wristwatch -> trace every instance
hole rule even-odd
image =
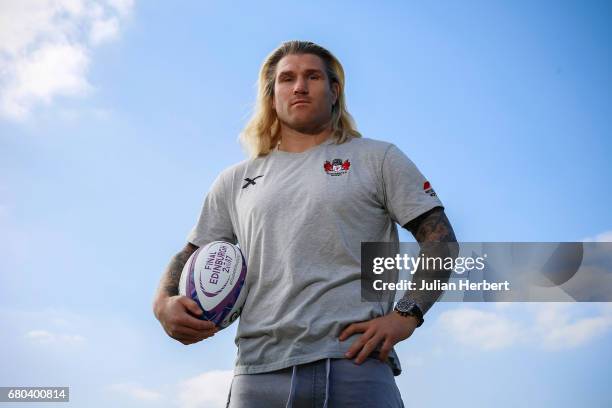
[[[417,327],[420,327],[424,321],[423,314],[421,310],[415,302],[407,299],[400,299],[396,304],[394,310],[396,312],[403,316],[412,316],[416,318],[418,322]]]

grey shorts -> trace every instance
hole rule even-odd
[[[286,407],[297,408],[348,408],[403,408],[404,406],[400,393],[389,365],[374,358],[367,358],[360,366],[349,359],[326,359],[262,374],[240,374],[233,377],[226,406],[230,408],[282,408]]]

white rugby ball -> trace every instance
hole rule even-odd
[[[242,290],[244,285],[247,271],[245,259],[240,249],[235,245],[222,241],[214,241],[196,250],[190,257],[183,269],[179,284],[179,294],[193,299],[202,308],[203,312],[199,317],[204,320],[208,320],[214,322],[218,328],[222,329],[232,324],[240,314],[246,298],[246,290]]]

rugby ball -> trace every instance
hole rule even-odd
[[[215,241],[197,249],[190,257],[183,268],[179,284],[179,294],[191,298],[202,308],[203,312],[199,317],[200,319],[212,321],[220,330],[230,325],[239,317],[246,298],[246,290],[242,290],[244,285],[247,271],[245,259],[240,249],[235,245],[222,241]]]

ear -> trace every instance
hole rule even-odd
[[[331,89],[332,95],[332,101],[333,101],[332,105],[335,105],[338,99],[339,95],[339,85],[337,82],[333,82],[332,85]]]
[[[271,105],[273,110],[276,111],[275,103],[275,99],[274,96],[272,96],[271,101]]]

